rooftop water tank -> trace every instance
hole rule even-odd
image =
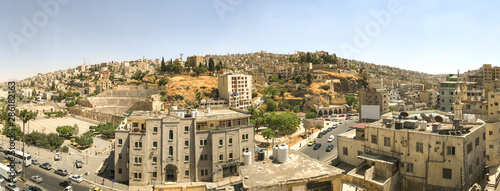
[[[272,158],[277,160],[278,156],[278,154],[279,150],[278,152],[279,149],[277,145],[273,147],[273,151]]]
[[[278,148],[279,152],[278,150],[278,162],[281,163],[286,163],[288,160],[288,145],[286,144],[281,144]]]
[[[177,112],[176,114],[178,114],[175,116],[180,117],[181,117],[181,112]]]
[[[263,161],[265,158],[265,152],[262,150],[258,152],[258,159],[259,161]]]
[[[207,107],[206,112],[209,113],[210,113],[210,109],[211,108]]]
[[[184,112],[180,112],[180,118],[184,118],[185,114]]]
[[[196,118],[196,111],[191,111],[191,116],[194,118]]]
[[[173,110],[177,110],[179,108],[176,106],[171,106],[172,111]]]
[[[252,153],[248,151],[244,151],[246,152],[243,152],[243,161],[244,165],[251,165],[252,161]]]

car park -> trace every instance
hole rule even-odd
[[[330,136],[327,141],[330,142],[332,142],[334,139],[334,135],[330,135]]]
[[[30,180],[34,181],[32,182],[41,183],[43,180],[43,178],[38,175],[33,175],[35,176],[31,176]]]
[[[314,140],[312,140],[308,142],[308,146],[312,146],[312,145],[316,144],[316,141]]]
[[[49,163],[42,163],[44,164],[40,164],[40,167],[47,170],[51,170],[52,168],[51,164]]]
[[[68,173],[68,171],[66,169],[63,168],[55,170],[55,173],[62,176],[66,176]]]
[[[316,144],[313,148],[313,150],[318,150],[322,145],[323,144],[320,143]]]
[[[71,175],[70,174],[69,179],[75,182],[81,183],[83,179],[82,178],[81,176],[74,174],[76,175]]]
[[[326,149],[326,152],[331,152],[329,151],[333,150],[334,146],[332,145],[328,145]]]
[[[67,187],[71,185],[71,181],[69,180],[62,180],[64,181],[60,181],[59,185],[63,187]]]

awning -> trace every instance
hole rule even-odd
[[[369,153],[364,153],[360,155],[358,155],[358,158],[371,161],[383,163],[394,165],[398,160],[397,158],[390,157],[386,156],[373,154]]]

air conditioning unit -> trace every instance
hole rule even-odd
[[[153,147],[152,150],[157,150],[157,147]]]

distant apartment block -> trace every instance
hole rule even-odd
[[[376,105],[380,106],[380,114],[383,114],[389,112],[389,92],[384,89],[361,89],[359,95],[359,104],[360,106],[365,105]],[[360,111],[361,116],[363,116],[361,112],[363,111]]]
[[[250,115],[237,111],[228,109],[199,111],[189,109],[185,110],[179,110],[173,107],[167,116],[161,113],[135,112],[120,124],[116,131],[115,152],[115,180],[119,182],[127,182],[131,185],[152,185],[155,181],[157,185],[167,183],[198,182],[217,182],[233,176],[238,176],[240,169],[239,165],[242,161],[244,151],[254,151],[254,139],[253,126],[249,123]]]
[[[191,57],[187,57],[187,61],[186,62],[195,64],[195,66],[199,66],[203,64],[203,57],[201,56],[189,56]]]
[[[219,98],[225,99],[228,101],[229,107],[241,109],[245,110],[252,105],[252,76],[248,75],[228,73],[229,74],[223,74],[218,77],[218,88]]]
[[[439,109],[440,111],[449,112],[453,112],[454,94],[454,92],[458,83],[460,83],[457,76],[452,74],[451,74],[446,77],[446,80],[440,83],[440,94]]]

